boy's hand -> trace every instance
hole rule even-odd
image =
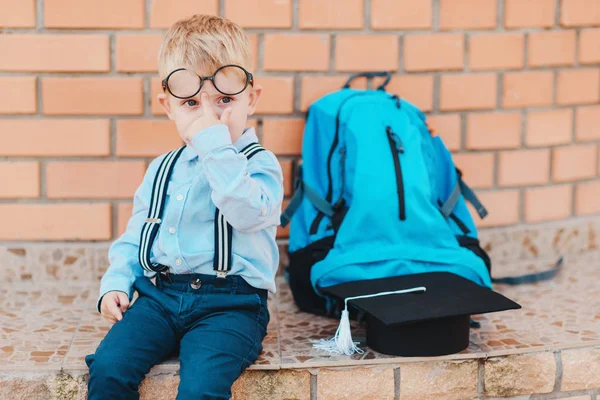
[[[126,311],[129,307],[129,299],[127,294],[121,291],[111,291],[104,294],[101,303],[101,313],[104,318],[113,324],[123,318],[122,313]]]
[[[231,108],[227,108],[219,118],[210,104],[208,93],[201,93],[201,104],[203,109],[203,113],[189,113],[180,112],[176,117],[175,122],[181,137],[186,143],[191,144],[191,141],[194,136],[201,131],[211,126],[218,124],[223,124],[227,125],[232,111]]]

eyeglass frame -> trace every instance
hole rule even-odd
[[[194,94],[189,96],[183,97],[178,96],[172,93],[168,85],[168,79],[175,73],[182,70],[189,70],[186,68],[180,68],[176,69],[168,74],[166,78],[161,81],[163,91],[168,90],[170,94],[177,98],[182,99],[186,99],[191,98],[195,96],[199,93],[202,88],[203,84],[205,80],[209,80],[213,82],[213,87],[219,92],[224,95],[230,96],[234,96],[240,94],[247,88],[249,84],[253,87],[253,75],[241,66],[233,64],[228,64],[218,68],[211,76],[202,77],[197,75],[200,80],[200,84],[198,90]],[[241,69],[245,73],[246,77],[246,82],[243,88],[238,92],[233,94],[229,93],[225,93],[216,86],[214,82],[214,78],[218,72],[227,67],[236,67]]]

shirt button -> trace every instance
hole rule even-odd
[[[180,265],[182,264],[182,260],[179,258],[178,258],[175,260],[176,264],[176,265]]]
[[[176,196],[176,198],[178,201],[182,201],[184,197],[184,196],[180,194]]]
[[[174,234],[176,232],[176,228],[174,227],[170,227],[168,230],[170,234]]]
[[[264,216],[267,214],[267,210],[265,209],[264,208],[261,212],[261,215]]]

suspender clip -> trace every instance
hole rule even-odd
[[[227,275],[227,271],[217,271],[217,278],[224,279],[225,279]]]
[[[154,223],[159,224],[163,221],[159,218],[146,218],[145,221],[147,223]]]

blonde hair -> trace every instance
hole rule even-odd
[[[240,26],[226,19],[215,16],[205,15],[195,15],[189,18],[174,23],[168,30],[160,47],[158,59],[159,76],[163,79],[172,71],[178,68],[187,68],[195,72],[199,75],[210,75],[215,72],[218,67],[228,64],[240,65],[252,74],[252,56],[250,50],[250,42],[247,34]]]

